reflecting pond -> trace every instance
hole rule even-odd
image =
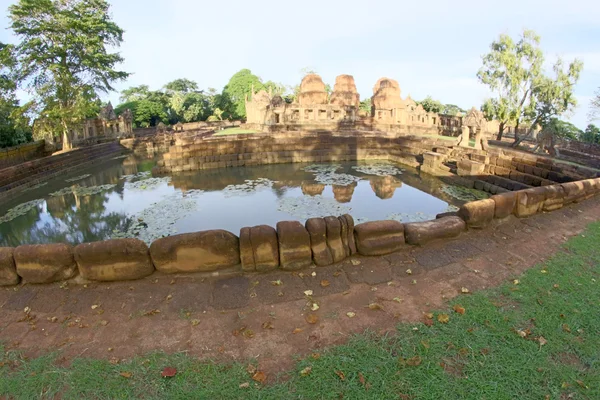
[[[157,238],[173,234],[211,229],[225,229],[238,234],[240,227],[264,224],[275,226],[277,221],[293,219],[303,221],[309,217],[351,214],[357,223],[370,220],[393,219],[405,222],[434,219],[437,213],[454,210],[466,201],[486,197],[485,193],[447,185],[437,178],[408,167],[383,162],[319,164],[287,164],[219,169],[174,174],[170,176],[152,177],[151,170],[156,161],[130,156],[118,158],[94,167],[73,172],[27,190],[16,199],[0,206],[0,246],[11,246],[29,243],[69,242],[74,244],[111,238],[138,237],[148,243]]]

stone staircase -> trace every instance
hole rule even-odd
[[[0,170],[0,201],[4,201],[13,197],[23,190],[29,187],[34,186],[54,177],[77,168],[83,167],[102,159],[111,158],[128,151],[117,142],[111,142],[77,149],[67,152],[34,160]]]

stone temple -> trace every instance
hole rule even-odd
[[[318,74],[309,74],[304,77],[300,85],[300,90],[294,103],[288,103],[280,96],[271,94],[263,90],[253,93],[246,100],[247,128],[265,132],[275,132],[309,130],[325,130],[329,131],[358,130],[388,132],[394,134],[410,134],[431,135],[448,134],[455,136],[462,133],[462,127],[467,125],[470,134],[474,134],[494,131],[493,122],[487,122],[480,111],[472,109],[466,117],[439,114],[426,111],[410,97],[402,98],[400,86],[396,80],[384,77],[375,82],[371,99],[372,108],[369,113],[359,110],[360,100],[354,79],[351,75],[340,75],[336,78],[333,90],[329,96],[326,90],[326,86]]]

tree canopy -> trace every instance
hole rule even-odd
[[[588,124],[584,132],[580,135],[579,140],[590,143],[600,144],[600,128],[592,124]]]
[[[505,125],[513,124],[517,127],[523,122],[531,125],[527,137],[537,125],[544,126],[551,123],[552,119],[572,110],[576,105],[573,88],[579,78],[583,63],[575,58],[565,69],[563,61],[559,58],[554,64],[552,77],[546,75],[543,69],[544,55],[540,47],[540,38],[534,31],[524,30],[520,38],[516,41],[508,35],[503,34],[491,44],[490,52],[482,57],[483,65],[477,74],[479,80],[490,88],[495,97],[486,100],[482,108],[488,118],[496,118],[500,123],[498,138],[501,139]],[[516,134],[515,145],[525,138],[519,138]]]
[[[598,88],[593,99],[591,100],[590,104],[590,108],[588,114],[588,118],[590,122],[600,119],[600,88]]]
[[[34,95],[40,114],[63,132],[63,148],[70,148],[71,138],[69,132],[80,124],[97,106],[97,94],[113,90],[113,82],[125,79],[130,74],[114,69],[124,59],[117,53],[112,53],[107,49],[119,46],[123,40],[123,30],[111,20],[108,1],[103,0],[22,0],[9,7],[10,26],[20,42],[15,46],[17,81],[25,83],[25,87]]]

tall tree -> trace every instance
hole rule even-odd
[[[252,88],[256,91],[265,88],[259,77],[255,75],[248,69],[242,69],[231,77],[228,83],[223,90],[223,95],[227,97],[230,101],[232,106],[230,109],[223,109],[226,111],[234,118],[243,118],[246,116],[245,101],[246,96],[251,94]]]
[[[427,96],[423,101],[417,102],[416,103],[421,105],[425,111],[429,112],[440,113],[444,110],[444,105],[440,102],[437,100],[432,99],[431,96]]]
[[[515,132],[523,121],[530,125],[527,135],[520,137],[516,134],[513,146],[517,146],[524,138],[530,135],[537,126],[544,126],[550,123],[552,119],[570,111],[576,104],[572,86],[578,81],[583,64],[575,58],[563,71],[563,61],[559,58],[554,65],[554,77],[546,76],[543,71],[544,55],[540,47],[540,37],[533,31],[525,30],[517,42],[509,36],[504,34],[491,44],[491,51],[483,57],[483,65],[477,75],[480,81],[488,86],[495,93],[495,97],[486,101],[483,107],[487,117],[497,119],[500,123],[498,139],[501,139],[505,127],[510,123],[515,125]]]
[[[186,93],[193,92],[198,90],[198,84],[194,81],[187,79],[183,78],[181,79],[177,79],[173,81],[166,84],[165,89],[172,92],[181,92]]]
[[[579,140],[590,143],[593,143],[600,144],[600,128],[592,124],[588,124],[588,125],[585,130],[581,135],[579,138]]]
[[[590,105],[590,109],[588,113],[588,118],[590,122],[597,120],[600,118],[600,89],[599,87],[595,93],[595,97],[591,100]]]
[[[105,0],[22,0],[8,8],[11,28],[20,41],[15,47],[20,73],[18,77],[36,97],[36,101],[44,116],[54,121],[61,129],[63,137],[63,148],[69,149],[71,145],[70,131],[77,128],[85,117],[89,115],[99,92],[107,92],[113,90],[112,83],[124,79],[130,74],[114,69],[123,59],[119,54],[109,52],[108,47],[118,47],[123,40],[123,31],[111,18],[109,11],[109,3]]]
[[[129,102],[139,100],[145,98],[150,94],[150,90],[148,85],[139,85],[141,86],[132,87],[125,89],[121,92],[120,100],[123,102]]]

